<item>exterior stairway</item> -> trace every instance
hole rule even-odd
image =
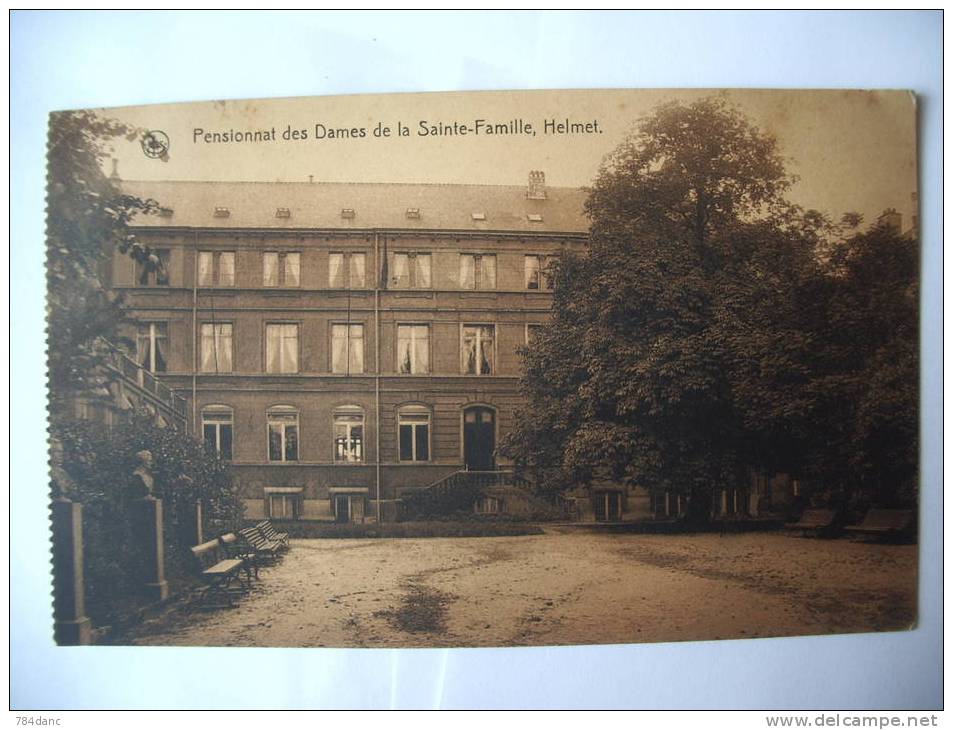
[[[529,482],[511,470],[479,471],[459,470],[423,488],[403,496],[400,501],[398,514],[401,521],[471,515],[475,513],[494,514],[529,514],[550,508],[532,495],[529,490]]]

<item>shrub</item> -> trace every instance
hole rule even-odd
[[[173,582],[193,572],[190,548],[195,543],[194,520],[196,501],[203,505],[203,533],[213,535],[233,529],[241,524],[243,508],[226,465],[201,443],[178,429],[156,427],[153,417],[145,413],[134,413],[119,427],[109,428],[101,424],[82,421],[56,421],[51,433],[62,445],[64,470],[73,482],[70,498],[84,505],[84,554],[88,613],[96,624],[109,623],[128,609],[140,588],[135,568],[137,558],[129,517],[130,500],[129,486],[138,463],[137,452],[147,450],[153,454],[154,495],[163,501],[166,576]]]

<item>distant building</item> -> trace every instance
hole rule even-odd
[[[121,182],[125,192],[160,202],[161,213],[134,221],[137,239],[155,250],[160,265],[148,269],[117,252],[112,259],[111,286],[122,291],[134,324],[126,334],[136,342],[135,361],[188,401],[190,427],[231,462],[249,518],[361,521],[394,519],[400,495],[430,486],[461,471],[494,472],[506,467],[496,450],[519,402],[520,347],[532,346],[533,330],[548,321],[552,300],[546,267],[565,250],[583,250],[588,227],[582,190],[546,187],[543,172],[532,172],[527,186],[407,184],[184,182]],[[491,511],[498,503],[485,500],[479,508]]]

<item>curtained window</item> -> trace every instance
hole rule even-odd
[[[430,349],[429,325],[398,325],[397,331],[398,337],[398,372],[405,374],[424,374],[430,371],[429,355]]]
[[[460,286],[464,289],[486,290],[496,288],[496,256],[485,254],[461,254],[460,261]]]
[[[394,253],[394,270],[392,281],[396,288],[429,288],[431,284],[431,255],[427,253]]]
[[[332,324],[332,373],[359,374],[364,373],[364,324]]]
[[[263,257],[263,285],[267,287],[298,287],[300,283],[300,254],[296,252],[264,252]]]
[[[473,375],[488,375],[494,373],[495,359],[495,352],[494,343],[495,327],[491,325],[464,325],[463,330],[462,357],[462,373]]]
[[[151,322],[147,323],[139,323],[137,329],[137,362],[146,370],[153,373],[166,372],[167,368],[168,327],[166,322]]]
[[[200,368],[203,373],[226,373],[232,371],[232,323],[204,323],[201,327],[201,357]]]
[[[298,373],[298,324],[266,324],[266,373]]]
[[[366,255],[362,252],[330,252],[329,257],[329,287],[338,289],[355,288],[364,288],[366,284]]]

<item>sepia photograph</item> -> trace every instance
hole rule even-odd
[[[47,173],[48,354],[53,635],[59,645],[222,647],[506,647],[703,641],[911,630],[918,624],[920,253],[918,229],[917,96],[909,91],[648,89],[484,92],[334,96],[57,111],[49,115]]]

